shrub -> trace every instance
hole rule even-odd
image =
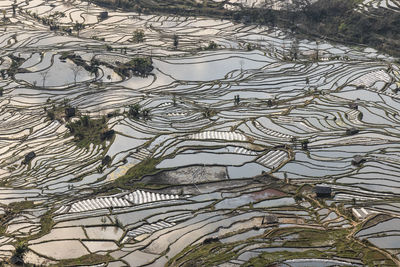
[[[144,31],[140,29],[138,29],[133,32],[133,34],[132,41],[136,43],[139,43],[144,41]]]

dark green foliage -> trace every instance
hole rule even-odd
[[[147,76],[153,69],[152,63],[153,63],[151,58],[149,57],[137,57],[124,64],[120,67],[120,71],[122,71],[127,77],[127,71],[131,70],[137,75],[143,76]]]
[[[47,115],[50,120],[54,120],[55,118],[55,116],[54,111],[49,110],[51,111],[47,111]]]
[[[132,118],[133,118],[137,119],[141,117],[144,119],[149,119],[150,117],[150,110],[148,109],[144,109],[137,103],[133,105],[130,105],[129,108],[128,115]]]
[[[25,255],[28,251],[28,246],[26,242],[19,242],[17,245],[13,255],[11,259],[14,264],[17,265],[24,265],[24,257]]]
[[[375,47],[378,49],[386,51],[399,55],[400,51],[398,48],[400,37],[400,14],[383,8],[377,9],[373,11],[373,17],[356,11],[355,8],[360,1],[354,0],[320,0],[300,12],[296,13],[294,23],[299,26],[298,30],[305,33],[315,35],[326,36],[335,40],[355,43],[359,43]]]
[[[129,108],[128,114],[130,117],[137,118],[140,116],[140,112],[141,106],[137,103],[133,105],[128,106],[130,107]]]
[[[144,31],[140,29],[136,29],[138,30],[135,30],[133,34],[132,41],[136,43],[139,43],[144,41]]]
[[[310,140],[306,139],[301,141],[301,145],[303,150],[308,150],[308,147],[309,141]]]
[[[85,26],[83,23],[76,22],[73,27],[75,31],[76,30],[78,32],[86,27]]]
[[[175,34],[174,33],[173,40],[173,44],[176,50],[176,48],[177,48],[179,43],[179,39],[177,35]]]
[[[80,120],[73,122],[68,123],[66,126],[70,131],[70,135],[72,135],[75,137],[75,141],[78,147],[88,147],[91,143],[97,145],[101,144],[107,139],[111,139],[114,135],[114,130],[107,130],[107,121],[102,118],[98,119],[92,119],[86,115],[80,117]]]
[[[101,139],[104,140],[111,140],[114,135],[115,135],[115,131],[111,129],[112,130],[108,130],[102,133],[101,135]],[[101,123],[103,124],[106,122],[103,118],[104,118],[103,116]]]
[[[109,164],[110,162],[111,164],[111,157],[108,155],[106,155],[102,160],[102,165],[105,166]]]
[[[29,164],[32,160],[32,159],[36,157],[36,156],[35,152],[32,151],[28,153],[25,156],[23,161],[21,162],[24,164]]]
[[[217,48],[218,46],[214,41],[210,41],[207,47],[206,46],[206,50],[213,50]]]
[[[24,70],[19,69],[19,68],[25,60],[26,59],[15,56],[11,54],[7,56],[12,60],[12,61],[11,65],[7,71],[8,76],[14,77],[15,74]]]
[[[96,59],[92,59],[89,64],[79,55],[72,53],[67,52],[63,52],[60,57],[60,60],[63,60],[68,59],[74,62],[75,65],[78,66],[82,67],[82,68],[91,73],[95,73],[98,71],[98,67],[99,63]]]
[[[203,116],[206,118],[210,118],[216,115],[216,111],[212,109],[206,107],[205,109],[204,107],[202,114],[203,112]]]
[[[140,185],[141,186],[146,187],[151,186],[146,184],[146,185],[138,183],[138,180],[144,176],[153,174],[160,170],[155,167],[162,161],[163,158],[148,158],[139,163],[128,170],[126,174],[120,177],[116,180],[114,181],[113,186],[115,186],[121,188],[129,188],[131,191],[136,185],[136,187]]]

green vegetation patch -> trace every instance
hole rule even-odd
[[[32,235],[27,236],[23,238],[19,239],[19,243],[17,245],[20,243],[24,243],[30,240],[38,239],[39,238],[45,235],[50,233],[54,224],[54,222],[52,218],[53,214],[53,210],[50,210],[45,213],[45,214],[41,216],[40,221],[40,226],[41,224],[40,231]]]
[[[72,108],[68,105],[68,100],[65,100],[63,104],[58,106],[54,104],[52,104],[51,108],[45,107],[44,109],[46,113],[48,119],[52,120],[56,120],[60,122],[61,123],[63,122],[64,118],[67,118],[65,110],[68,108]],[[48,99],[48,103],[52,102],[50,101],[52,100]]]
[[[35,205],[33,201],[21,201],[19,202],[13,202],[8,205],[8,209],[15,213],[18,213],[26,209],[30,209],[34,207]]]
[[[327,258],[327,255],[323,252],[315,249],[312,249],[301,252],[296,252],[282,251],[267,253],[263,253],[259,256],[251,259],[243,266],[263,267],[276,262],[281,262],[287,260],[298,259],[302,259]]]
[[[41,227],[40,231],[37,234],[30,236],[29,240],[30,239],[35,239],[50,233],[51,230],[53,225],[54,225],[54,222],[52,218],[52,211],[48,211],[41,217],[40,221]]]
[[[155,173],[159,171],[156,167],[162,160],[164,158],[149,158],[145,160],[144,160],[136,165],[129,169],[126,174],[118,178],[114,183],[115,186],[122,188],[126,188],[126,187],[131,189],[133,185],[134,186],[142,183],[136,183],[139,179],[146,175],[150,175]]]
[[[98,119],[93,119],[88,116],[82,116],[79,120],[69,123],[65,126],[71,131],[66,137],[73,135],[77,146],[82,148],[87,147],[91,144],[98,145],[102,144],[106,140],[110,140],[114,135],[114,130],[108,130],[107,121],[105,117]]]
[[[154,67],[153,68],[153,63],[151,57],[137,57],[124,64],[120,64],[115,70],[116,72],[125,76],[129,76],[129,71],[134,71],[132,72],[136,75],[142,76],[146,76],[150,74]]]
[[[19,68],[23,63],[26,60],[23,58],[21,58],[14,55],[8,55],[9,57],[12,61],[11,65],[8,70],[8,75],[14,77],[15,74],[19,72],[26,72],[23,70],[19,69]]]
[[[134,31],[133,36],[131,40],[132,42],[136,43],[140,43],[144,41],[144,37],[145,35],[143,30],[142,29],[138,29]]]
[[[134,119],[138,119],[141,117],[146,120],[146,119],[150,119],[150,110],[146,108],[141,108],[143,107],[139,104],[137,103],[129,106],[128,116]]]
[[[394,262],[371,244],[367,242],[362,242],[352,237],[351,233],[351,229],[324,229],[302,228],[297,227],[295,228],[280,228],[266,233],[266,234],[240,241],[229,243],[222,243],[217,240],[213,242],[206,242],[186,248],[168,262],[167,266],[214,266],[237,258],[237,252],[233,249],[236,247],[249,246],[256,244],[264,248],[281,246],[281,250],[277,251],[265,252],[251,259],[242,266],[267,266],[274,263],[282,262],[286,260],[303,259],[333,259],[342,258],[359,259],[367,266],[396,266]],[[291,248],[303,249],[299,251],[290,251]],[[287,239],[280,246],[277,243]]]
[[[7,223],[11,220],[18,214],[27,209],[32,209],[35,205],[33,201],[22,201],[20,202],[13,202],[8,205],[5,207],[5,211],[4,213],[0,215],[0,234],[4,234],[7,227]]]
[[[51,266],[58,266],[56,267],[63,266],[71,266],[88,265],[92,265],[104,263],[107,263],[114,260],[110,255],[91,254],[80,257],[81,258],[62,260],[60,261],[56,264]]]
[[[282,251],[267,253],[263,253],[257,257],[250,260],[245,266],[266,266],[264,264],[270,264],[275,262],[279,262],[290,259],[298,259],[307,258],[305,259],[321,258],[332,259],[333,257],[352,258],[360,259],[367,266],[378,266],[377,262],[385,262],[385,266],[396,266],[394,262],[379,251],[374,249],[371,244],[364,244],[351,236],[351,229],[333,229],[325,230],[317,229],[291,228],[273,232],[271,236],[277,237],[290,232],[295,233],[297,237],[283,243],[283,247],[292,248],[304,248],[304,252],[296,252]],[[330,247],[329,249],[321,248],[323,247]]]

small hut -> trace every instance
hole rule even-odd
[[[100,12],[99,17],[101,20],[104,20],[108,18],[108,12],[106,11],[102,11],[104,12]]]
[[[66,108],[65,109],[65,114],[67,118],[69,118],[74,117],[76,113],[76,109],[72,107],[68,107]]]
[[[330,198],[332,195],[332,189],[330,187],[324,186],[315,186],[314,190],[318,198]]]
[[[351,136],[351,135],[355,135],[355,134],[359,133],[359,129],[355,128],[350,128],[346,129],[346,135]]]
[[[29,163],[32,159],[36,157],[36,156],[35,152],[32,151],[26,154],[22,163],[25,164],[29,164]]]
[[[354,157],[351,163],[353,164],[351,165],[358,166],[359,166],[367,160],[362,156],[360,155],[358,155],[354,156]]]

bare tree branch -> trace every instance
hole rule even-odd
[[[49,74],[49,69],[46,70],[40,73],[40,75],[42,78],[42,87],[45,87],[45,83],[47,78]]]
[[[73,65],[69,68],[72,70],[74,78],[74,83],[75,85],[77,81],[77,77],[78,77],[80,73],[83,69],[81,66],[77,65],[73,64],[75,65]]]

